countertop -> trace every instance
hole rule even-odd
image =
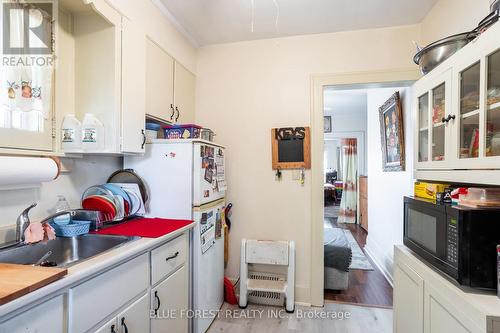
[[[0,318],[10,314],[19,310],[25,311],[29,308],[45,301],[49,295],[56,293],[73,286],[79,284],[83,281],[100,274],[116,266],[142,254],[143,254],[194,227],[195,222],[188,225],[163,236],[156,238],[142,238],[124,244],[68,268],[68,274],[64,277],[48,285],[1,306],[0,307]]]

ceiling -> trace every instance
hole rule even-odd
[[[288,36],[354,30],[413,24],[419,23],[438,0],[153,0],[168,17],[195,45],[204,45]],[[253,33],[252,30],[252,15],[253,17]]]
[[[340,90],[324,89],[324,114],[334,116],[332,117],[351,116],[358,116],[362,117],[366,116],[367,106],[367,89]]]

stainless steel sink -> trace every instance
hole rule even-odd
[[[4,263],[23,264],[31,265],[37,263],[42,257],[47,256],[43,259],[47,265],[62,267],[67,267],[71,266],[116,247],[139,238],[139,237],[114,236],[110,235],[98,235],[89,234],[75,237],[59,237],[44,244],[40,243],[29,245],[23,245],[3,250],[0,251],[0,262]],[[47,252],[51,255],[46,256]]]

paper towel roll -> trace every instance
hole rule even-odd
[[[59,166],[55,159],[48,157],[26,157],[0,156],[0,189],[11,189],[37,187],[43,182],[54,180],[59,174]]]

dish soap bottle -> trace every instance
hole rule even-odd
[[[93,151],[91,152],[99,151],[103,151],[105,146],[104,143],[104,125],[92,114],[86,113],[83,120],[82,127],[82,147],[84,151]]]
[[[62,125],[61,142],[62,148],[64,152],[76,152],[81,150],[81,124],[74,114],[67,114],[64,118]]]
[[[55,206],[55,212],[57,213],[70,210],[70,208],[69,204],[66,199],[63,195],[58,195],[58,200]],[[60,225],[65,225],[70,223],[71,219],[71,217],[69,213],[65,214],[55,217],[53,220],[55,224]]]

